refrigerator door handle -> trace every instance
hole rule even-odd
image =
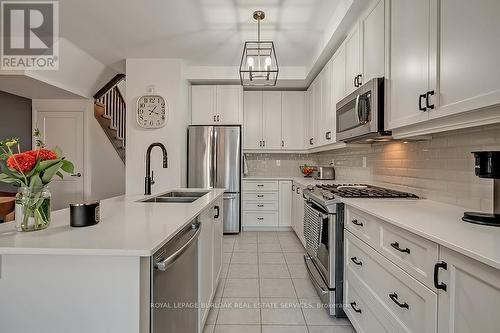
[[[211,138],[212,152],[212,166],[211,183],[211,187],[214,188],[216,184],[217,170],[217,131],[214,127],[213,129]]]

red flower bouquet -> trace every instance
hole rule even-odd
[[[73,173],[74,169],[73,164],[64,157],[61,150],[57,147],[51,150],[47,149],[41,140],[39,131],[36,129],[34,132],[36,147],[34,150],[20,152],[19,139],[16,138],[0,141],[0,181],[12,184],[19,188],[16,198],[16,221],[17,229],[21,231],[27,231],[43,229],[49,225],[50,221],[50,194],[48,191],[47,186],[52,180],[55,175],[63,179],[63,172],[69,173]],[[13,151],[17,148],[17,152]]]

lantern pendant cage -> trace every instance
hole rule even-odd
[[[253,12],[253,18],[257,21],[258,27],[258,37],[257,41],[245,41],[240,67],[240,78],[242,86],[276,86],[279,70],[275,49],[273,41],[260,41],[260,23],[265,17],[265,13],[261,10]]]

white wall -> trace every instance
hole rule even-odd
[[[166,146],[168,153],[168,168],[163,170],[161,160],[161,151],[156,147],[153,152],[151,166],[154,171],[156,184],[152,188],[153,194],[169,189],[186,185],[186,155],[187,127],[189,119],[188,106],[188,85],[185,65],[181,59],[126,59],[127,91],[126,95],[127,103],[127,139],[126,194],[144,194],[145,162],[145,154],[148,146],[154,142],[161,142]],[[167,103],[168,121],[165,127],[158,129],[143,129],[138,126],[136,120],[136,104],[139,97],[148,93],[148,87],[155,86],[155,93],[163,96]]]

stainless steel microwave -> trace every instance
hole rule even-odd
[[[384,108],[385,104],[384,97],[384,78],[374,78],[364,84],[355,91],[340,101],[336,105],[336,133],[338,141],[353,142],[353,141],[370,143],[376,141],[385,141],[391,138],[391,132],[384,129]]]

